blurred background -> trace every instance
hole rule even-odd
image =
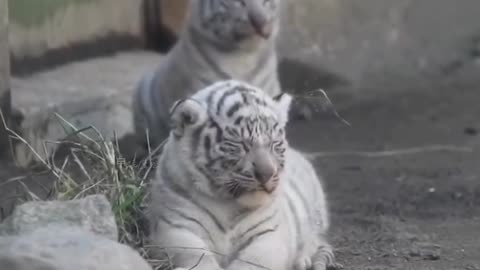
[[[349,269],[480,269],[480,158],[478,133],[480,128],[480,0],[286,0],[278,43],[280,80],[284,89],[296,93],[322,88],[326,91],[342,118],[350,122],[350,127],[335,117],[321,117],[308,122],[291,122],[289,134],[292,145],[309,153],[324,180],[331,203],[333,220],[332,237],[342,263]],[[125,137],[132,129],[129,106],[133,87],[143,73],[157,66],[175,43],[189,5],[187,0],[0,0],[0,104],[6,123],[30,144],[9,143],[7,130],[0,128],[0,149],[5,156],[0,165],[0,206],[7,210],[23,192],[14,179],[20,177],[34,190],[41,192],[51,181],[51,175],[38,175],[30,169],[33,159],[32,148],[44,155],[44,140],[58,140],[64,136],[64,131],[52,115],[56,111],[78,127],[94,126],[107,137]]]

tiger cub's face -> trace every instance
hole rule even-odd
[[[248,48],[253,47],[260,42],[274,38],[278,32],[279,2],[282,0],[193,0],[192,13],[190,26],[198,33],[219,48],[223,49]]]
[[[176,145],[187,166],[199,176],[197,181],[203,181],[200,186],[202,190],[213,196],[239,200],[244,204],[249,204],[249,200],[258,201],[272,196],[277,189],[285,164],[285,154],[288,144],[286,140],[285,131],[291,99],[290,95],[284,94],[275,99],[270,98],[262,91],[238,82],[227,81],[218,83],[197,93],[189,99],[177,103],[172,112],[172,122],[174,127],[170,138]]]

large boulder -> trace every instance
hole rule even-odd
[[[134,270],[152,270],[151,266],[135,251],[129,247],[87,231],[78,227],[71,227],[60,225],[50,225],[45,227],[31,232],[16,236],[0,237],[0,269],[17,270]]]
[[[76,228],[80,228],[115,241],[118,239],[118,230],[110,204],[104,195],[91,195],[82,199],[67,201],[34,201],[25,203],[16,207],[11,215],[0,226],[0,235],[17,235],[29,233],[41,228],[53,225],[61,225]]]

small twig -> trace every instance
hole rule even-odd
[[[202,254],[198,261],[190,268],[188,269],[191,270],[192,270],[196,268],[200,263],[204,257],[205,255],[205,253],[202,253]]]
[[[149,129],[147,127],[146,132],[147,148],[149,154],[148,159],[150,161],[150,165],[152,162],[151,158],[152,156],[150,155],[151,151],[151,146],[149,133]]]
[[[107,179],[101,179],[95,183],[83,189],[77,194],[73,197],[73,200],[81,198],[82,195],[87,193],[90,190],[95,188],[96,187],[101,186],[101,184]]]
[[[323,95],[327,102],[327,104],[331,109],[335,117],[336,117],[347,126],[351,126],[351,125],[347,120],[340,116],[340,115],[336,109],[335,110],[335,106],[328,96],[324,89],[317,89],[312,91],[316,92],[320,92]]]
[[[139,171],[143,171],[145,168],[145,173],[144,171],[143,176],[142,181],[146,181],[147,178],[151,171],[154,167],[155,165],[153,161],[153,157],[154,157],[162,150],[164,146],[167,141],[167,139],[165,139],[162,143],[157,146],[153,151],[149,152],[149,154],[148,156],[142,163]],[[149,148],[150,150],[150,145]],[[148,163],[148,167],[147,165]]]
[[[84,165],[73,149],[72,149],[71,153],[74,159],[74,161],[78,166],[79,167],[81,172],[88,178],[89,182],[92,182],[92,178],[88,172]]]
[[[441,151],[458,152],[469,153],[474,152],[472,148],[461,147],[449,145],[431,145],[433,146],[417,147],[396,150],[376,151],[350,151],[328,152],[321,152],[305,153],[306,157],[310,159],[325,158],[329,157],[350,156],[357,156],[369,158],[389,157],[394,156],[405,155],[418,154],[430,152],[437,152]]]
[[[59,170],[57,167],[54,168],[60,172],[59,175],[65,175],[65,169],[68,164],[70,160],[69,156],[67,156],[64,160],[63,164],[62,162],[62,166]]]
[[[322,111],[327,112],[331,112],[338,119],[343,123],[348,126],[351,126],[351,124],[339,114],[335,107],[335,106],[327,94],[325,90],[321,89],[317,89],[313,90],[307,91],[304,93],[299,95],[295,95],[296,99],[297,98],[310,101],[305,105],[309,106],[313,106],[315,107],[311,109],[315,111],[316,112],[318,112],[318,106],[320,106]],[[323,100],[319,100],[320,97],[317,95],[315,95],[319,93],[323,98]],[[313,99],[314,101],[312,102]],[[316,104],[311,104],[314,103]]]
[[[0,117],[2,121],[3,126],[6,131],[11,133],[14,137],[14,138],[19,140],[29,148],[29,149],[36,157],[41,163],[48,167],[49,165],[35,150],[33,146],[32,146],[23,138],[17,133],[13,130],[9,128],[7,124],[3,114],[1,110],[0,111]]]
[[[32,200],[37,201],[41,201],[41,199],[34,193],[33,193],[23,181],[19,181],[18,183],[22,186],[26,193],[25,195],[29,195],[31,199]]]
[[[0,183],[0,187],[1,187],[8,184],[15,182],[21,181],[29,177],[30,176],[23,175],[25,176],[19,176],[7,179],[7,180],[2,183]]]
[[[185,247],[175,246],[167,247],[163,247],[152,245],[146,245],[145,248],[149,248],[166,249],[174,249],[193,250],[200,250],[213,253],[214,254],[220,256],[227,257],[227,255],[217,251],[209,250],[205,248]],[[237,258],[233,260],[235,260],[255,266],[260,268],[268,270],[272,270],[272,269],[250,261]]]
[[[89,139],[89,137],[83,133],[85,131],[90,129],[91,127],[89,126],[79,129],[72,124],[59,114],[56,112],[54,113],[57,118],[57,120],[64,130],[64,132],[68,135],[64,138],[67,139],[68,139],[77,135],[80,135],[86,139]],[[71,131],[68,131],[62,123],[64,123],[68,125],[69,128],[70,126]]]

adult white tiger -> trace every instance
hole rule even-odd
[[[145,146],[147,128],[151,146],[155,146],[168,136],[168,111],[173,103],[178,99],[185,98],[203,88],[217,81],[232,79],[242,80],[261,88],[273,97],[281,92],[277,75],[277,57],[275,49],[275,39],[278,33],[280,0],[192,0],[189,14],[184,28],[177,42],[156,70],[144,76],[140,81],[134,96],[133,106],[134,124],[138,142]]]
[[[326,198],[320,181],[311,163],[298,152],[289,146],[285,136],[285,127],[292,97],[283,93],[271,99],[264,91],[243,82],[229,80],[218,82],[205,88],[188,98],[176,102],[171,111],[171,133],[160,155],[157,171],[152,185],[149,218],[151,229],[151,244],[160,251],[157,255],[168,254],[175,267],[188,269],[198,264],[195,269],[203,270],[240,269],[306,270],[311,267],[319,270],[335,263],[332,249],[325,238],[329,225]]]

